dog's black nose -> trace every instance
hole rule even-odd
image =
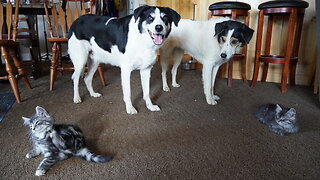
[[[221,58],[226,58],[227,57],[226,53],[221,53],[220,57],[221,55]]]
[[[163,26],[161,25],[157,25],[156,24],[155,29],[157,32],[161,32],[163,30]]]

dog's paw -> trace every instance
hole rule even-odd
[[[136,109],[132,106],[130,107],[126,107],[126,110],[128,114],[137,114],[138,113]]]
[[[160,107],[156,105],[147,105],[147,108],[151,111],[160,111]]]
[[[178,87],[177,88],[181,86],[177,83],[172,83],[173,88],[174,87]]]
[[[45,175],[46,171],[43,169],[39,169],[41,170],[36,170],[35,176],[36,175],[37,176],[41,176]]]
[[[74,103],[77,104],[81,103],[82,101],[80,97],[74,97],[73,100]]]
[[[170,91],[170,88],[167,86],[163,86],[163,91],[168,92]]]
[[[91,96],[95,98],[100,97],[103,95],[99,93],[92,93]]]
[[[208,98],[206,99],[208,104],[211,105],[216,105],[217,103],[218,102],[214,99],[212,98]]]
[[[220,100],[220,97],[216,95],[213,95],[213,99],[216,100]]]

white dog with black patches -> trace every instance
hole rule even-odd
[[[157,53],[156,51],[160,48],[171,31],[172,23],[177,26],[180,19],[180,15],[172,9],[164,7],[146,6],[146,5],[135,9],[134,14],[118,19],[104,16],[90,15],[85,15],[78,18],[73,24],[69,31],[68,52],[74,65],[75,71],[72,77],[74,84],[74,103],[81,103],[81,99],[79,93],[79,79],[84,70],[86,63],[89,68],[86,76],[84,80],[91,97],[99,97],[102,95],[94,91],[92,87],[92,79],[99,63],[107,63],[121,68],[121,80],[123,92],[123,98],[126,108],[127,114],[136,114],[137,110],[133,106],[131,100],[130,75],[133,70],[140,70],[141,81],[143,92],[143,98],[146,103],[146,107],[151,111],[158,111],[161,109],[152,103],[149,95],[150,83],[150,75],[151,69],[156,61]]]
[[[177,69],[183,57],[184,51],[188,52],[191,56],[195,58],[203,64],[202,76],[204,92],[207,103],[214,106],[220,98],[214,94],[214,85],[217,72],[220,66],[227,61],[243,46],[248,43],[251,39],[254,31],[244,24],[237,21],[231,20],[228,18],[212,18],[212,19],[205,21],[180,20],[178,27],[173,27],[170,36],[160,50],[160,60],[162,68],[163,91],[170,91],[167,81],[166,73],[168,69],[168,63],[171,56],[173,56],[174,64],[172,68],[172,87],[181,87],[176,81],[176,77]]]

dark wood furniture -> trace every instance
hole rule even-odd
[[[318,85],[318,88],[320,92],[320,45],[319,47],[320,43],[320,37],[318,34],[317,37],[317,46],[318,44],[317,49],[317,69],[318,79],[316,80]],[[318,1],[316,1],[316,14],[317,28],[316,26],[317,32],[320,32],[320,2]],[[318,93],[318,99],[320,102],[320,93]]]
[[[255,87],[258,78],[260,62],[264,62],[262,77],[261,81],[264,82],[266,81],[269,63],[279,63],[283,64],[282,72],[281,85],[281,92],[287,92],[287,85],[289,70],[290,65],[290,84],[295,86],[295,79],[296,67],[298,60],[299,47],[304,15],[305,9],[310,5],[304,1],[294,1],[282,0],[280,1],[270,1],[263,3],[258,6],[259,11],[258,24],[256,43],[255,57],[253,77],[251,83],[251,87]],[[274,18],[278,17],[280,16],[288,16],[288,26],[287,41],[283,43],[285,43],[285,51],[284,55],[272,55],[270,52],[271,48],[271,44],[273,24]],[[264,24],[264,19],[266,15],[268,18],[268,23],[267,25],[265,47],[264,54],[261,50],[262,44],[262,40]]]
[[[249,11],[252,7],[248,4],[241,2],[228,1],[224,1],[222,2],[218,2],[210,5],[209,8],[208,18],[210,19],[213,16],[229,16],[233,19],[237,19],[240,15],[241,16],[245,17],[245,24],[249,26],[249,24],[250,16]],[[227,84],[230,88],[232,85],[233,63],[236,60],[241,61],[241,72],[242,80],[247,83],[246,72],[246,65],[247,49],[247,45],[245,45],[242,49],[241,53],[237,53],[232,57],[228,63],[228,79]]]
[[[94,8],[90,7],[89,10],[86,10],[84,4],[84,0],[64,0],[61,5],[60,3],[55,4],[51,2],[53,1],[48,2],[45,0],[44,2],[44,6],[46,14],[46,19],[48,26],[50,37],[47,37],[47,41],[52,44],[52,57],[50,71],[50,90],[52,91],[54,87],[54,83],[57,75],[57,71],[74,70],[74,66],[63,67],[62,58],[62,52],[61,45],[68,42],[67,34],[68,30],[71,26],[73,21],[79,17],[80,15],[85,14],[89,11],[91,14]],[[98,70],[102,84],[105,86],[106,84],[103,69],[101,65],[99,65]],[[89,5],[92,5],[91,0]],[[69,6],[73,6],[72,8]]]
[[[9,80],[12,90],[15,96],[17,102],[20,103],[21,99],[17,83],[17,80],[23,79],[26,85],[30,89],[32,89],[24,70],[21,65],[19,60],[16,54],[16,50],[19,46],[19,43],[16,42],[17,31],[18,21],[19,7],[17,4],[14,9],[12,5],[9,3],[6,4],[5,7],[0,3],[0,39],[1,55],[5,62],[6,75],[1,76],[0,79],[5,80]],[[7,31],[3,31],[4,28]],[[7,39],[3,39],[4,36]],[[16,1],[17,3],[20,1]],[[6,9],[4,12],[4,8]]]

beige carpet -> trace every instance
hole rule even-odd
[[[44,107],[53,115],[57,123],[75,124],[81,127],[85,134],[90,148],[97,153],[114,156],[114,160],[108,163],[100,164],[87,162],[79,158],[72,158],[58,163],[46,175],[46,179],[207,179],[320,179],[320,108],[317,96],[312,93],[312,88],[303,86],[289,87],[287,93],[280,93],[279,84],[258,82],[256,88],[250,88],[248,84],[235,79],[233,88],[226,87],[226,79],[217,79],[216,88],[216,94],[222,98],[216,106],[207,105],[204,97],[200,71],[178,71],[178,78],[181,88],[172,88],[170,93],[163,92],[159,64],[156,64],[152,72],[151,87],[151,99],[162,108],[160,112],[152,112],[148,111],[142,98],[141,84],[138,71],[134,71],[131,78],[132,96],[133,103],[139,112],[137,115],[128,115],[125,111],[120,80],[120,70],[116,68],[106,68],[107,87],[102,87],[98,78],[94,78],[94,88],[104,95],[100,98],[90,98],[82,80],[80,92],[84,102],[80,104],[72,104],[73,88],[70,78],[71,74],[67,72],[58,76],[54,91],[49,91],[49,75],[44,76],[36,80],[31,80],[33,90],[25,89],[23,82],[19,83],[23,102],[19,104],[15,103],[0,124],[0,175],[1,179],[33,179],[36,168],[42,158],[26,159],[25,155],[31,148],[27,127],[23,126],[21,116],[32,116],[37,105]],[[274,134],[263,125],[256,121],[253,115],[258,106],[267,103],[278,103],[296,109],[301,129],[299,133],[281,137]],[[0,84],[0,91],[10,91],[9,85]]]

